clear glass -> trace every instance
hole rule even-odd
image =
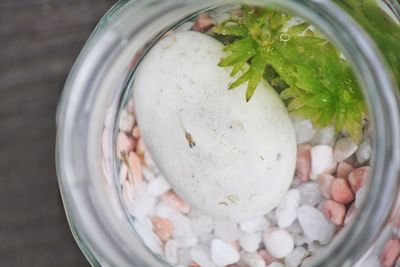
[[[142,55],[168,31],[191,20],[200,13],[228,3],[246,3],[268,5],[291,12],[312,22],[341,49],[353,67],[362,86],[371,114],[374,130],[372,169],[370,188],[366,202],[357,215],[357,219],[330,244],[328,249],[310,265],[315,266],[356,266],[356,261],[380,250],[392,233],[394,221],[398,216],[398,201],[400,158],[400,138],[398,88],[400,84],[399,63],[400,55],[386,46],[391,36],[384,34],[384,29],[373,23],[368,24],[366,17],[351,6],[358,1],[339,1],[340,7],[329,1],[296,1],[292,0],[226,1],[221,0],[189,1],[136,0],[132,1],[121,1],[107,13],[85,46],[74,66],[65,86],[57,117],[57,165],[60,188],[71,229],[82,250],[93,266],[163,266],[143,244],[132,226],[132,219],[127,213],[118,181],[119,159],[102,151],[115,151],[118,119],[122,108],[126,105],[133,74]],[[395,24],[399,24],[399,4],[395,1],[379,1],[379,7],[389,13]]]

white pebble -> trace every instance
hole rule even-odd
[[[159,202],[156,207],[156,215],[160,217],[167,218],[169,219],[171,215],[172,214],[177,213],[177,211],[169,206],[169,205],[164,202]]]
[[[215,228],[214,233],[216,237],[222,240],[227,241],[233,241],[238,239],[239,237],[239,233],[238,226],[235,222],[217,220],[215,223]]]
[[[276,262],[274,262],[270,264],[266,267],[285,267],[282,263]]]
[[[307,257],[309,253],[308,252],[304,247],[297,247],[297,248],[293,250],[293,251],[290,255],[286,257],[284,262],[286,267],[297,267],[301,264],[303,259]]]
[[[169,218],[174,226],[172,234],[173,238],[178,241],[180,246],[185,247],[196,245],[198,242],[197,236],[195,232],[192,227],[190,220],[185,216],[180,213],[174,213],[169,216]]]
[[[135,117],[131,114],[129,114],[126,110],[122,110],[124,111],[121,111],[119,125],[120,130],[125,132],[130,133],[133,129],[135,122]]]
[[[289,226],[290,227],[285,228],[289,233],[294,234],[300,234],[304,231],[303,230],[301,226],[297,220],[296,221]]]
[[[249,253],[243,252],[245,253],[241,253],[240,258],[241,256],[241,262],[245,264],[245,266],[250,267],[265,267],[266,265],[266,264],[263,258],[257,253]]]
[[[178,263],[178,242],[172,239],[170,239],[165,243],[164,250],[165,259],[166,259],[168,263],[174,264]]]
[[[290,189],[287,193],[285,197],[277,208],[275,212],[276,212],[277,222],[279,227],[281,228],[285,228],[289,226],[296,220],[297,216],[297,210],[299,206],[300,202],[300,194],[299,190],[295,189]]]
[[[301,144],[309,142],[313,137],[315,133],[315,129],[314,129],[312,124],[310,120],[293,120],[293,124],[294,128],[296,134],[297,144]]]
[[[324,251],[326,247],[322,245],[317,242],[310,242],[312,243],[308,244],[308,249],[313,255],[317,256],[323,252],[321,251]]]
[[[334,152],[334,157],[337,162],[340,162],[345,160],[352,156],[357,150],[358,148],[357,144],[353,141],[351,137],[345,137],[338,140],[335,145]]]
[[[355,265],[358,267],[362,266],[363,267],[381,267],[381,263],[378,256],[374,255],[372,255],[364,261],[357,264]]]
[[[300,193],[300,204],[303,205],[309,205],[314,206],[323,201],[324,199],[320,190],[319,184],[315,182],[308,182],[301,184],[298,188],[298,189]]]
[[[145,218],[140,220],[135,220],[134,225],[135,229],[145,244],[153,253],[161,255],[163,254],[162,246],[162,242],[161,241],[158,237],[153,231],[153,227],[152,223],[149,218]]]
[[[127,208],[129,213],[133,216],[139,219],[149,216],[153,216],[155,213],[156,198],[153,196],[148,192],[148,188],[146,183],[142,182],[143,183],[138,183],[134,185],[133,190],[133,197],[131,202],[127,204]]]
[[[365,187],[361,187],[357,192],[355,198],[355,205],[356,209],[357,209],[361,208],[365,201],[368,193],[368,188],[364,186]]]
[[[337,162],[334,160],[334,156],[332,147],[325,145],[318,145],[311,148],[311,173],[310,177],[312,180],[316,180],[320,174],[327,173],[331,174],[335,171]]]
[[[189,266],[191,263],[191,259],[189,250],[186,248],[180,248],[178,252],[178,258],[180,265],[187,266]]]
[[[309,239],[313,241],[315,240],[321,242],[321,244],[325,244],[331,240],[335,232],[336,227],[326,219],[324,215],[317,209],[309,205],[304,205],[299,208],[298,216],[299,222],[303,229],[304,233]]]
[[[264,231],[269,228],[270,224],[268,220],[264,217],[260,217],[258,218],[257,218],[241,222],[240,225],[240,229],[245,232],[248,233],[260,232]]]
[[[370,159],[371,152],[372,150],[371,146],[371,142],[369,138],[366,138],[361,144],[359,148],[356,153],[357,159],[357,161],[361,164],[363,164]]]
[[[214,239],[212,242],[211,249],[211,254],[213,262],[218,266],[224,266],[235,263],[239,260],[240,256],[237,250],[235,249],[230,245],[218,239]]]
[[[294,240],[295,245],[296,247],[301,246],[307,243],[306,237],[302,234],[292,234],[292,236]]]
[[[206,234],[202,234],[198,236],[199,240],[199,244],[209,247],[211,247],[212,240],[216,237],[213,234],[209,233],[204,233]]]
[[[278,258],[283,258],[287,256],[293,251],[294,245],[294,241],[292,236],[286,231],[282,229],[278,229],[276,228],[274,229],[268,229],[268,230],[264,232],[263,238],[264,244],[267,250],[270,254],[272,256]]]
[[[324,145],[333,146],[335,142],[336,136],[336,132],[333,126],[329,127],[328,127],[316,130],[316,133],[311,141],[311,144],[314,145]]]
[[[196,246],[195,246],[190,249],[190,254],[192,261],[203,267],[215,267],[215,265],[212,261],[211,258],[210,249],[204,246],[198,246],[200,245]]]
[[[157,178],[155,177],[157,177],[155,173],[146,168],[142,168],[142,172],[144,177],[147,182],[149,182],[155,179]]]
[[[153,195],[156,196],[160,196],[162,195],[171,189],[171,187],[167,181],[163,176],[158,176],[157,178],[149,182],[148,187],[149,192]]]
[[[259,247],[259,246],[262,241],[262,236],[261,232],[251,233],[249,233],[241,232],[239,236],[239,243],[240,245],[243,249],[244,250],[248,252],[256,252]]]

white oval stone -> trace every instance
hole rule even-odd
[[[278,229],[277,228],[273,229],[270,229],[265,232],[263,238],[264,244],[271,256],[278,258],[283,258],[287,256],[293,251],[294,247],[294,241],[292,236],[286,231],[282,229]]]
[[[223,45],[212,37],[200,33],[187,31],[172,34],[158,42],[144,59],[137,72],[134,87],[134,97],[138,123],[147,148],[163,174],[177,193],[193,206],[213,217],[238,221],[258,217],[267,213],[277,206],[287,191],[293,178],[296,156],[296,140],[294,130],[286,109],[276,92],[263,81],[249,102],[245,101],[246,84],[234,90],[226,90],[234,79],[227,68],[218,67],[219,60],[224,57]]]
[[[214,263],[218,266],[224,266],[235,263],[239,260],[240,256],[237,250],[236,251],[233,247],[219,239],[215,239],[212,241],[211,248],[211,256]]]

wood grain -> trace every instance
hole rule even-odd
[[[73,239],[68,227],[61,202],[56,178],[54,158],[55,130],[55,114],[62,87],[69,70],[90,32],[104,13],[115,1],[109,0],[0,0],[0,7],[0,220],[0,266],[80,267],[88,265]]]

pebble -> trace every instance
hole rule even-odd
[[[127,153],[132,152],[135,147],[135,140],[127,135],[127,134],[123,132],[119,132],[117,136],[117,155],[120,159],[121,155],[121,152],[124,151]]]
[[[258,218],[252,219],[244,221],[240,223],[240,229],[244,232],[248,233],[252,233],[257,232],[264,231],[270,227],[270,222],[264,217],[260,217]]]
[[[334,127],[325,127],[327,128],[317,129],[315,134],[313,138],[310,142],[314,145],[327,145],[332,147],[334,145],[336,137],[336,132]]]
[[[133,185],[132,183],[126,180],[126,181],[123,182],[122,189],[122,194],[125,202],[130,203],[133,199],[134,192]]]
[[[267,250],[271,255],[272,256],[278,258],[283,258],[287,256],[293,251],[294,247],[294,241],[292,236],[286,231],[282,229],[275,228],[271,228],[271,229],[266,230],[263,235],[263,241],[265,246]]]
[[[242,264],[243,262],[245,266],[250,267],[265,267],[266,265],[265,261],[264,260],[259,254],[255,253],[248,253],[244,252],[246,253],[241,253],[240,257]]]
[[[297,248],[293,250],[293,251],[290,255],[286,257],[284,263],[285,263],[285,267],[297,267],[301,264],[303,259],[307,257],[309,253],[308,252],[304,247],[297,247]]]
[[[297,148],[297,153],[296,164],[295,175],[302,181],[307,181],[309,178],[311,170],[311,146],[309,145],[298,145]]]
[[[358,163],[363,164],[367,162],[370,158],[372,149],[371,147],[371,143],[369,138],[366,138],[361,144],[359,148],[356,153],[356,155]]]
[[[159,202],[156,206],[156,216],[168,218],[172,215],[171,214],[178,212],[176,210],[170,207],[170,206],[163,202]]]
[[[318,183],[314,182],[308,182],[301,184],[298,188],[298,189],[300,193],[300,204],[303,205],[307,204],[308,205],[314,206],[321,202],[323,198],[321,191],[320,191]]]
[[[133,128],[135,124],[135,117],[127,111],[126,110],[122,110],[120,114],[119,128],[120,130],[125,132],[128,133],[132,132]]]
[[[241,232],[239,236],[239,243],[240,245],[243,249],[244,250],[248,252],[256,252],[258,249],[262,240],[262,236],[260,232],[254,233],[247,233]]]
[[[296,134],[297,144],[301,144],[309,142],[313,137],[316,131],[315,130],[313,127],[313,125],[310,120],[294,120],[293,123],[294,129]]]
[[[336,167],[336,162],[334,159],[333,151],[332,147],[325,145],[318,145],[311,148],[311,174],[310,178],[315,181],[318,177],[318,176],[324,173],[328,173],[331,174],[335,171]]]
[[[335,178],[332,175],[328,174],[323,174],[319,176],[318,180],[319,188],[323,196],[327,199],[329,199],[331,196],[331,190],[332,184]]]
[[[162,196],[162,201],[163,201],[168,205],[178,211],[185,214],[188,214],[190,210],[190,206],[181,198],[177,195],[174,191],[170,190]]]
[[[215,226],[214,233],[217,238],[226,241],[234,241],[238,239],[239,237],[239,233],[238,226],[235,222],[218,220],[216,221],[215,222]]]
[[[278,262],[274,262],[270,264],[266,267],[285,267],[282,263]]]
[[[353,218],[356,211],[355,204],[354,202],[353,202],[348,209],[346,215],[344,222],[344,225],[346,225],[351,222],[352,218]]]
[[[147,217],[150,216],[150,217],[155,215],[155,212],[156,198],[149,193],[148,191],[147,184],[143,183],[138,183],[140,184],[135,184],[133,187],[133,201],[130,201],[128,206],[127,204],[128,211],[130,214],[138,219],[142,219]]]
[[[337,225],[342,225],[344,222],[346,214],[347,211],[345,206],[344,205],[339,203],[332,200],[327,200],[321,204],[321,210],[325,217],[334,224]]]
[[[296,221],[289,226],[290,227],[285,228],[289,233],[294,234],[301,234],[303,231],[301,226],[297,220]]]
[[[354,201],[355,207],[356,209],[360,209],[364,203],[368,194],[368,188],[364,187],[361,187],[357,192],[355,196],[355,203]]]
[[[163,254],[162,244],[161,240],[158,237],[153,231],[153,227],[152,223],[149,218],[142,218],[144,219],[135,220],[134,225],[135,229],[140,235],[143,240],[143,241],[148,248],[154,253],[161,255]]]
[[[153,232],[158,236],[161,241],[165,242],[171,238],[172,233],[174,226],[171,222],[171,221],[165,218],[157,217],[153,217],[151,220],[153,224]]]
[[[357,144],[353,141],[351,137],[346,137],[339,139],[336,143],[334,149],[334,157],[336,161],[340,162],[346,160],[350,157],[356,152],[358,148]]]
[[[349,174],[348,179],[349,182],[352,190],[356,194],[358,190],[367,183],[368,180],[370,167],[366,166],[365,167],[361,167],[354,170]]]
[[[129,165],[130,169],[130,171],[128,171],[128,176],[131,181],[134,181],[135,184],[140,183],[143,181],[142,167],[141,162],[139,158],[136,153],[132,152],[130,152],[128,158]],[[133,178],[132,176],[133,174]]]
[[[304,205],[299,208],[298,216],[299,222],[303,229],[304,233],[307,237],[313,241],[318,241],[324,244],[330,241],[335,233],[336,227],[326,219],[324,215],[317,209],[309,205]]]
[[[165,258],[169,263],[173,264],[177,264],[178,262],[178,242],[175,240],[171,239],[167,241],[164,246],[164,252]]]
[[[261,256],[266,264],[270,264],[274,262],[279,262],[279,259],[272,256],[270,254],[266,249],[262,249],[258,251],[257,254]]]
[[[132,98],[128,101],[127,106],[127,110],[129,114],[134,114],[135,112],[134,99]]]
[[[344,161],[339,163],[336,172],[336,176],[340,178],[345,178],[346,180],[349,175],[354,169],[354,167],[350,164]]]
[[[399,258],[400,254],[400,241],[397,239],[390,239],[388,243],[386,244],[381,253],[380,258],[382,263],[382,267],[390,267],[394,266],[395,262]]]
[[[150,193],[155,196],[160,196],[162,195],[171,189],[171,186],[163,176],[159,176],[153,180],[149,182],[148,187]]]
[[[210,249],[204,246],[196,245],[198,246],[195,246],[190,249],[190,254],[192,261],[193,261],[197,264],[202,267],[215,267],[216,265],[212,262],[211,258]]]
[[[384,266],[386,265],[381,265],[381,263],[379,259],[376,255],[373,255],[371,256],[363,262],[360,266],[365,267],[392,267],[395,265],[391,264],[393,265]]]
[[[308,240],[307,239],[304,235],[300,234],[292,234],[292,236],[294,240],[294,241],[296,247],[301,246],[307,243]]]
[[[200,15],[199,15],[196,20],[192,28],[194,31],[205,32],[211,28],[214,25],[212,20],[209,14],[205,13],[204,13]]]
[[[214,263],[218,266],[224,266],[235,263],[240,260],[240,256],[237,250],[236,250],[231,246],[223,241],[218,239],[214,239],[212,242],[211,247],[211,256]]]
[[[285,228],[291,225],[297,218],[297,210],[300,204],[300,191],[296,189],[292,189],[287,192],[287,193],[277,208],[275,212],[276,214],[278,226],[281,228]]]
[[[178,261],[180,264],[180,266],[189,266],[191,263],[191,258],[189,250],[186,248],[180,248],[178,252]]]
[[[185,247],[196,245],[198,242],[197,236],[195,232],[192,227],[191,223],[187,216],[182,215],[184,214],[178,213],[174,213],[169,216],[169,218],[174,226],[172,234],[173,238],[178,241],[179,245]]]
[[[135,126],[132,132],[132,136],[137,139],[139,139],[141,135],[140,132],[140,130],[138,126]]]
[[[343,204],[347,204],[351,203],[354,199],[354,194],[350,187],[349,183],[344,179],[340,178],[336,178],[338,179],[334,179],[333,184],[332,182],[331,193],[332,199],[338,202]]]

